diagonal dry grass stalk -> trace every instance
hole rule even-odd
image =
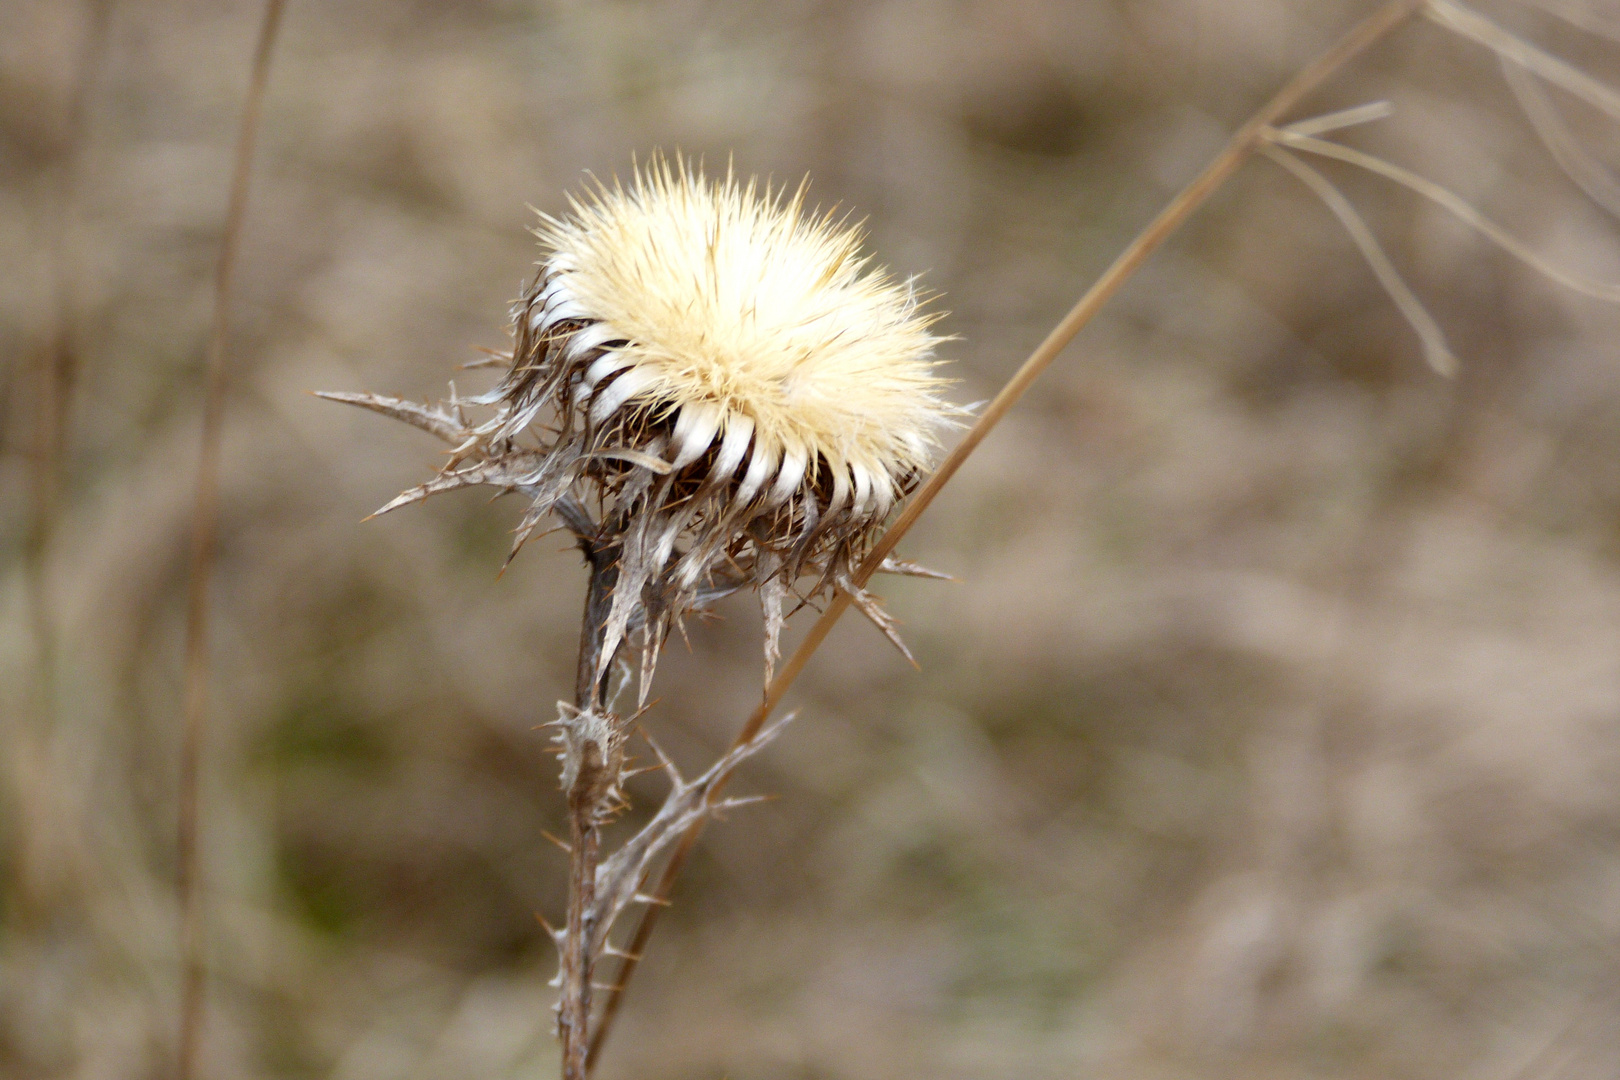
[[[209,662],[208,638],[210,589],[217,544],[218,494],[221,438],[226,393],[230,303],[250,184],[252,161],[274,46],[286,0],[267,0],[256,44],[251,75],[236,147],[232,182],[216,274],[212,320],[206,359],[204,412],[195,489],[185,629],[183,727],[178,784],[177,887],[180,912],[181,994],[176,1073],[180,1080],[188,1080],[196,1074],[205,988],[204,933],[199,858],[199,773],[207,725]]]
[[[1077,334],[1157,250],[1265,143],[1267,132],[1337,71],[1426,6],[1422,0],[1389,0],[1298,73],[1234,134],[1222,151],[1160,213],[1109,266],[996,395],[973,426],[910,501],[857,570],[853,584],[863,587],[977,447]],[[763,699],[740,729],[733,746],[745,745],[756,737],[852,601],[849,591],[839,591],[767,688]],[[661,902],[646,906],[607,998],[591,1044],[587,1067],[594,1065],[613,1026],[625,990],[654,927]],[[688,828],[666,864],[653,896],[666,901],[701,831],[704,819],[699,818]],[[709,795],[716,798],[725,781],[722,776]]]

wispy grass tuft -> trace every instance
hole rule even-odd
[[[1575,292],[1610,303],[1620,303],[1620,287],[1558,266],[1490,219],[1460,195],[1416,173],[1371,154],[1319,136],[1391,115],[1393,108],[1386,102],[1378,102],[1264,131],[1263,153],[1306,185],[1340,221],[1379,282],[1418,337],[1429,365],[1442,375],[1455,376],[1459,366],[1441,328],[1401,275],[1354,204],[1323,174],[1303,161],[1293,150],[1338,160],[1391,180],[1445,209],[1474,231],[1544,277]],[[1517,37],[1453,0],[1429,0],[1424,12],[1439,25],[1496,51],[1506,79],[1542,142],[1563,170],[1597,205],[1620,217],[1620,182],[1580,146],[1539,85],[1538,78],[1549,80],[1620,120],[1620,95],[1576,68]]]

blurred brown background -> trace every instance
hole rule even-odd
[[[963,471],[902,551],[963,580],[882,584],[923,666],[915,673],[867,626],[847,619],[792,695],[802,718],[738,785],[781,797],[710,830],[643,967],[600,1075],[616,1078],[1613,1077],[1620,1067],[1620,317],[1538,279],[1399,188],[1332,166],[1442,324],[1464,364],[1456,381],[1438,379],[1335,221],[1284,172],[1254,161],[1109,307]],[[559,912],[565,861],[540,833],[564,829],[542,723],[569,685],[582,571],[555,537],[495,576],[520,505],[465,493],[362,525],[359,518],[431,471],[441,449],[423,434],[306,395],[319,387],[438,397],[478,346],[502,347],[506,304],[532,270],[531,212],[661,146],[793,183],[865,216],[879,260],[943,293],[961,402],[986,398],[1108,260],[1261,99],[1372,4],[1306,0],[951,0],[679,2],[291,0],[275,56],[235,305],[204,824],[211,968],[205,1076],[371,1080],[553,1076],[551,953],[533,912]],[[157,1078],[172,1068],[177,989],[174,835],[184,584],[204,345],[234,139],[261,5],[150,0],[3,0],[0,35],[0,1074],[22,1078]],[[1566,265],[1620,277],[1620,233],[1565,179],[1523,121],[1490,55],[1421,22],[1404,29],[1311,102],[1321,112],[1388,96],[1396,117],[1342,137],[1445,181]],[[738,599],[664,660],[651,727],[689,765],[714,755],[759,693],[758,616]],[[1572,3],[1565,14],[1506,0],[1483,9],[1611,82],[1620,81],[1616,10]],[[61,370],[67,426],[40,444],[40,371]],[[1613,129],[1566,100],[1565,113],[1598,153],[1618,147]]]

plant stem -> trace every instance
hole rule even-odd
[[[564,1080],[584,1080],[587,1068],[592,990],[593,961],[588,944],[592,935],[587,914],[592,907],[600,840],[593,799],[585,798],[583,769],[581,778],[568,793],[570,820],[570,871],[566,937],[562,953],[558,1026],[562,1047]]]
[[[177,1080],[189,1080],[196,1075],[202,1019],[205,972],[199,855],[199,774],[207,720],[209,660],[208,641],[209,592],[217,543],[219,457],[226,390],[226,348],[235,265],[246,212],[252,160],[274,44],[286,0],[267,0],[258,37],[236,150],[233,177],[215,282],[213,315],[208,347],[202,434],[196,482],[185,629],[184,716],[178,787],[177,887],[181,922],[182,990],[177,1065]]]
[[[1390,0],[1300,71],[1235,133],[1218,155],[1159,214],[1110,265],[1006,383],[958,445],[910,501],[856,571],[855,582],[862,587],[975,449],[1077,334],[1170,236],[1244,164],[1260,144],[1265,129],[1275,124],[1343,66],[1415,14],[1425,0]],[[848,593],[839,592],[765,691],[764,698],[739,731],[733,746],[745,743],[758,733],[851,602]],[[625,988],[647,943],[661,905],[647,905],[603,1010],[587,1064],[594,1064],[615,1020]],[[667,899],[702,829],[702,818],[686,832],[665,866],[655,896]],[[724,778],[712,788],[711,799],[724,787]]]
[[[586,754],[580,763],[566,794],[570,823],[570,864],[566,931],[560,954],[560,996],[557,1027],[562,1041],[563,1080],[584,1080],[587,1074],[594,957],[592,951],[595,887],[600,847],[600,820],[603,771],[609,766],[601,754]],[[574,703],[579,712],[602,709],[607,679],[596,676],[604,640],[606,623],[617,579],[621,542],[579,533],[578,542],[591,572],[582,617]]]
[[[582,621],[581,635],[576,673],[575,708],[582,710],[601,705],[605,697],[607,678],[595,679],[603,643],[605,627],[618,577],[618,561],[622,544],[618,538],[603,540],[593,535],[579,534],[576,539],[590,569],[590,575]]]

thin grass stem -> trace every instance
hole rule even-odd
[[[909,502],[856,571],[854,583],[862,588],[982,441],[1078,333],[1161,246],[1251,157],[1269,129],[1341,68],[1406,21],[1422,6],[1422,0],[1389,0],[1298,73],[1234,134],[1222,151],[1160,213],[1111,264],[1006,383],[962,439]],[[762,701],[744,723],[733,745],[745,744],[757,735],[834,626],[852,604],[848,590],[837,592],[808,634],[767,687]],[[605,1002],[590,1049],[587,1068],[595,1064],[613,1025],[637,961],[625,959]],[[666,901],[701,831],[701,820],[687,830],[666,865],[653,896]],[[648,905],[625,952],[642,956],[661,906]],[[715,799],[724,785],[724,776],[709,795]]]
[[[1615,120],[1620,120],[1620,93],[1567,62],[1521,39],[1464,5],[1453,0],[1426,0],[1423,13],[1437,24],[1491,49],[1501,57],[1527,69],[1601,110]]]
[[[206,979],[201,873],[199,863],[199,779],[207,725],[209,669],[209,596],[217,545],[218,494],[221,437],[226,391],[230,304],[250,185],[252,161],[272,59],[272,54],[286,0],[266,0],[236,147],[232,182],[215,278],[213,314],[207,350],[203,418],[195,490],[186,614],[183,719],[178,790],[177,887],[180,912],[181,994],[176,1074],[179,1080],[191,1080],[197,1073]]]
[[[1264,145],[1260,150],[1311,189],[1337,218],[1358,248],[1380,284],[1419,337],[1427,362],[1439,374],[1449,377],[1457,375],[1458,363],[1440,327],[1402,277],[1360,214],[1344,195],[1319,172],[1280,146]]]
[[[1274,129],[1269,134],[1279,145],[1352,164],[1393,181],[1442,207],[1488,240],[1545,277],[1577,293],[1611,303],[1620,303],[1620,284],[1608,283],[1559,267],[1536,252],[1525,243],[1487,218],[1461,196],[1426,178],[1365,152],[1333,142]]]
[[[1620,183],[1609,169],[1583,148],[1531,71],[1503,57],[1499,61],[1504,77],[1535,132],[1564,173],[1596,204],[1612,216],[1620,219]]]
[[[1389,101],[1377,101],[1288,124],[1285,129],[1291,133],[1309,136],[1317,136],[1376,121],[1393,115],[1394,107]]]

